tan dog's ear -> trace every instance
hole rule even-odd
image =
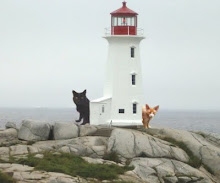
[[[150,108],[148,104],[146,104],[146,109],[149,110]]]
[[[153,108],[156,110],[157,112],[159,109],[159,105]]]

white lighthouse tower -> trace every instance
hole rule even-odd
[[[90,104],[90,123],[94,125],[107,125],[111,124],[117,126],[142,125],[142,107],[144,104],[144,100],[142,82],[140,55],[139,45],[142,39],[144,39],[143,35],[143,31],[139,31],[137,28],[137,13],[126,7],[126,2],[123,2],[123,7],[111,13],[111,28],[107,32],[104,38],[108,41],[109,45],[108,52],[108,56],[106,68],[106,78],[104,88],[103,97],[99,99],[91,101]]]

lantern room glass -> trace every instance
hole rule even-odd
[[[135,26],[136,22],[135,24],[135,17],[113,17],[112,24],[113,22],[113,26]]]

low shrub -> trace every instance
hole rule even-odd
[[[119,158],[117,153],[115,152],[112,152],[104,154],[103,159],[106,160],[113,161],[117,163],[121,163],[120,159]]]
[[[13,178],[4,173],[0,172],[0,183],[15,183],[15,180],[11,179]]]

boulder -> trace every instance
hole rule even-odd
[[[109,137],[108,148],[108,152],[115,152],[123,158],[128,159],[138,157],[164,158],[163,157],[179,160],[183,162],[188,162],[189,158],[188,156],[182,149],[175,147],[171,144],[167,142],[151,136],[144,133],[133,130],[118,129],[114,129],[112,132],[110,139]]]
[[[0,147],[0,159],[3,160],[8,160],[10,155],[9,153],[10,153],[9,147]]]
[[[212,133],[198,132],[194,132],[200,135],[206,139],[208,141],[214,145],[220,148],[220,134]]]
[[[81,137],[75,138],[71,140],[66,143],[60,142],[61,143],[57,143],[56,148],[59,148],[59,151],[64,152],[68,152],[79,155],[80,156],[84,156],[94,158],[101,158],[103,157],[105,153],[107,148],[107,144],[108,138],[104,137],[91,136],[89,137]]]
[[[76,125],[72,123],[55,123],[53,128],[54,138],[55,140],[59,140],[70,139],[78,137],[79,130],[77,126],[78,125]]]
[[[22,155],[28,154],[28,149],[27,145],[17,145],[15,146],[11,146],[10,149],[10,154],[11,156]]]
[[[11,128],[1,131],[0,132],[0,145],[10,145],[18,143],[18,134],[16,129]]]
[[[210,183],[214,182],[210,179],[204,174],[198,170],[182,162],[170,159],[162,158],[158,159],[150,158],[134,158],[130,164],[130,166],[134,166],[135,169],[133,171],[143,180],[149,182],[159,183],[162,182],[169,182],[173,183],[184,182],[199,182]]]
[[[5,126],[6,129],[13,128],[13,129],[17,129],[16,124],[13,122],[7,122]]]
[[[97,127],[87,124],[85,125],[81,125],[79,128],[80,132],[79,135],[80,137],[85,136],[89,136],[95,133],[98,129]]]
[[[219,180],[220,180],[220,151],[219,140],[219,136],[217,135],[214,136],[209,134],[209,135],[200,134],[182,130],[179,130],[167,128],[153,128],[151,129],[147,129],[146,132],[152,135],[154,135],[163,139],[164,138],[169,138],[174,139],[177,141],[184,143],[187,147],[194,155],[195,156],[200,159],[202,164],[203,164],[210,169]]]
[[[50,131],[51,127],[49,123],[40,121],[27,120],[23,120],[22,123],[20,130],[19,128],[18,137],[19,139],[29,141],[39,141],[48,140],[49,138]]]
[[[15,164],[5,164],[7,163],[1,164],[0,162],[0,171],[9,175],[10,174],[15,181],[13,182],[24,183],[28,183],[32,182],[39,183],[77,183],[75,182],[82,183],[87,183],[88,181],[84,179],[77,176],[75,177],[61,173],[51,172],[42,171],[38,171],[34,170],[34,167],[30,167],[25,165]],[[91,181],[94,182],[96,181]]]

